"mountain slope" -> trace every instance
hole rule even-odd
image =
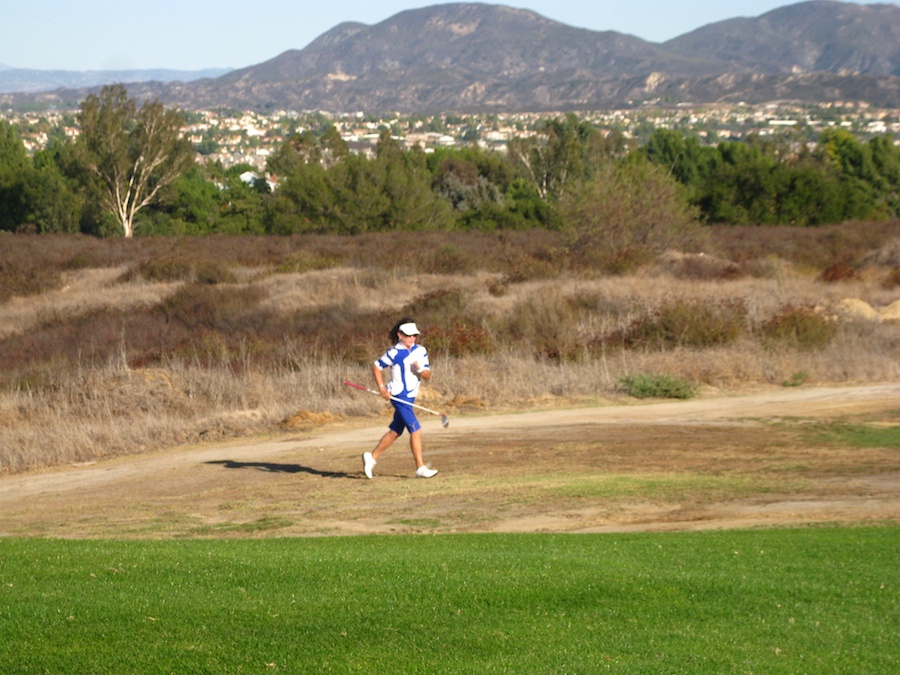
[[[693,60],[690,56],[673,58],[667,49],[637,38],[610,31],[598,32],[572,27],[549,20],[533,12],[502,6],[464,3],[443,5],[405,11],[371,27],[356,23],[342,24],[326,33],[302,50],[289,51],[268,62],[226,76],[223,81],[233,81],[250,72],[257,81],[299,73],[343,73],[357,76],[460,69],[475,76],[508,79],[533,76],[538,73],[564,73],[569,70],[580,69],[603,75],[627,75],[664,68],[692,70]]]
[[[844,72],[876,76],[900,76],[900,6],[885,4],[859,5],[823,0],[814,0],[774,10],[755,18],[738,18],[707,25],[663,44],[679,53],[701,58],[720,59],[729,62],[733,69],[769,73],[789,73],[821,71],[837,74]]]
[[[248,103],[261,94],[281,105],[334,109],[399,110],[433,110],[477,106],[517,108],[552,105],[554,96],[542,96],[534,90],[568,88],[578,90],[583,84],[662,69],[683,73],[715,73],[721,64],[712,63],[700,68],[693,57],[674,57],[660,46],[627,35],[574,28],[549,20],[530,11],[479,4],[449,4],[402,12],[370,28],[356,23],[341,24],[302,49],[289,51],[267,62],[232,72],[202,88],[207,99],[224,94],[232,105]],[[534,95],[522,95],[529,89]]]
[[[815,0],[775,10],[754,19],[739,18],[713,24],[661,45],[612,31],[600,32],[566,26],[527,10],[477,3],[442,4],[403,12],[372,26],[352,22],[338,25],[301,50],[291,50],[259,64],[195,82],[131,84],[128,88],[132,97],[157,99],[186,109],[223,106],[263,110],[277,109],[419,113],[564,110],[629,106],[652,100],[703,102],[723,100],[757,102],[782,99],[806,101],[863,100],[882,107],[900,107],[900,9],[893,5],[865,5]],[[86,91],[41,93],[30,99],[57,105],[77,103]]]

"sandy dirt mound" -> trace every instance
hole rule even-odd
[[[424,419],[427,460],[441,472],[431,480],[416,479],[405,438],[383,456],[371,481],[361,474],[360,452],[372,448],[388,419],[351,420],[300,414],[270,437],[190,447],[0,478],[0,535],[83,537],[260,537],[422,532],[582,532],[674,530],[900,520],[900,461],[895,450],[847,448],[821,432],[839,418],[900,427],[900,384],[858,387],[771,389],[731,396],[711,395],[689,401],[616,404],[453,417],[447,430],[432,416]]]

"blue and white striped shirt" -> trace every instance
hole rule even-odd
[[[390,377],[386,384],[389,393],[393,396],[411,401],[415,399],[419,390],[420,380],[411,370],[413,364],[418,363],[420,371],[429,369],[429,364],[427,350],[419,344],[414,344],[409,351],[400,342],[374,362],[375,366],[381,369],[390,368]]]

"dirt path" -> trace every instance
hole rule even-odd
[[[736,396],[710,396],[682,402],[635,403],[472,416],[455,416],[446,430],[435,417],[424,415],[427,460],[442,472],[434,480],[414,480],[408,449],[403,441],[384,455],[371,482],[361,475],[359,454],[372,446],[385,428],[386,418],[337,423],[307,431],[221,444],[176,448],[162,452],[0,478],[0,535],[87,537],[264,537],[416,532],[581,532],[723,528],[825,522],[900,521],[900,457],[892,449],[853,449],[813,435],[823,422],[840,418],[899,426],[900,384],[872,386],[798,389],[773,388]]]

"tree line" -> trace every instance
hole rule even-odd
[[[472,146],[434,150],[406,149],[384,128],[372,155],[353,153],[332,125],[308,130],[287,139],[268,160],[267,171],[278,183],[274,190],[266,179],[242,180],[253,167],[197,163],[195,149],[180,135],[184,114],[152,101],[139,106],[119,84],[85,98],[78,116],[80,134],[75,141],[58,132],[43,149],[29,156],[14,126],[0,121],[0,231],[87,233],[95,236],[316,233],[348,234],[400,230],[492,230],[540,228],[572,230],[575,243],[585,249],[605,246],[642,247],[679,236],[696,223],[747,225],[774,224],[808,226],[900,216],[900,149],[887,134],[863,142],[841,127],[823,130],[814,145],[776,136],[704,145],[698,137],[664,129],[656,130],[642,147],[616,131],[601,130],[571,114],[547,120],[534,136],[512,139],[504,153]]]

